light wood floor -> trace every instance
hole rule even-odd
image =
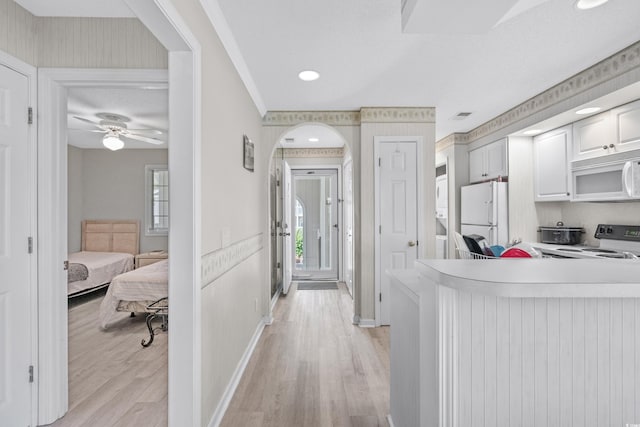
[[[355,427],[388,426],[386,416],[389,412],[389,328],[364,329],[351,325],[353,302],[342,283],[339,290],[297,291],[294,286],[288,296],[282,297],[276,306],[273,325],[265,328],[222,423],[223,427],[257,427],[261,426],[298,427],[351,426]],[[159,334],[150,348],[141,348],[140,339],[148,337],[143,316],[124,318],[106,331],[100,329],[97,321],[100,298],[69,308],[69,387],[70,411],[52,427],[88,426],[167,426],[167,334]]]
[[[148,335],[144,314],[133,318],[125,317],[106,330],[99,328],[98,313],[102,295],[97,295],[80,304],[71,302],[69,312],[69,412],[62,418],[51,425],[56,427],[89,426],[95,427],[110,426],[167,426],[167,334],[159,333],[149,348],[143,348],[139,342]]]
[[[388,426],[386,417],[389,412],[389,328],[363,329],[352,325],[353,303],[342,283],[339,290],[291,291],[287,297],[281,297],[276,307],[274,324],[265,328],[222,423],[223,427],[258,427],[262,426],[297,427],[351,426],[355,427]]]

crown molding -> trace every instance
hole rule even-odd
[[[468,142],[474,141],[498,131],[525,118],[595,87],[635,69],[640,68],[640,42],[636,42],[630,46],[603,60],[589,68],[575,75],[522,103],[465,134]]]
[[[287,148],[283,149],[285,158],[340,158],[344,157],[344,148],[342,147],[340,148]]]
[[[363,107],[361,110],[361,123],[435,123],[435,107]]]
[[[263,126],[293,126],[304,123],[314,123],[314,122],[337,126],[356,126],[360,124],[360,111],[269,111],[264,115],[263,122]]]

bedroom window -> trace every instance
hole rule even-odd
[[[145,235],[168,235],[169,223],[169,190],[168,169],[167,165],[145,165],[146,185],[145,197],[146,201],[145,210],[146,214]]]

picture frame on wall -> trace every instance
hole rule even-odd
[[[243,165],[246,170],[253,172],[254,170],[254,144],[247,135],[243,135]]]

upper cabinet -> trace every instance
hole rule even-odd
[[[574,123],[573,124],[573,161],[595,158],[628,151],[640,149],[640,101],[636,101]]]
[[[614,129],[610,111],[605,112],[573,123],[573,161],[580,160],[602,156],[614,151]]]
[[[640,149],[640,100],[611,110],[611,118],[615,128],[615,136],[614,146],[609,150],[612,152],[619,152]]]
[[[484,181],[506,176],[508,175],[507,156],[507,139],[504,138],[497,141],[469,151],[469,178],[471,183]]]
[[[572,134],[572,126],[570,125],[537,136],[533,139],[534,161],[534,179],[535,201],[559,201],[571,199],[571,175],[569,166],[570,162]]]

